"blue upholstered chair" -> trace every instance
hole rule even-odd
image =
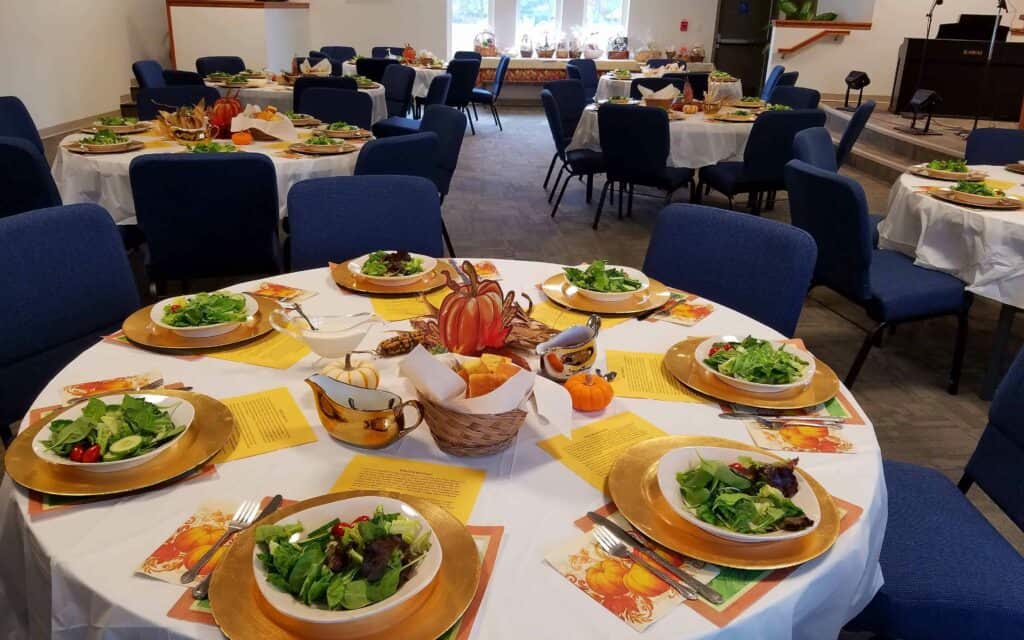
[[[567,64],[566,69],[568,79],[581,81],[583,87],[585,100],[586,103],[592,102],[594,98],[599,82],[598,74],[595,62],[592,59],[582,58],[570,60]]]
[[[291,222],[291,265],[294,270],[322,267],[329,262],[340,262],[383,248],[408,251],[438,257],[443,254],[441,210],[436,186],[429,180],[423,177],[391,175],[367,175],[313,179],[295,183],[288,195],[288,209]]]
[[[331,67],[330,76],[335,77],[343,76],[344,72],[344,60],[333,58],[317,50],[310,50],[306,59],[312,67],[324,60],[328,60]],[[301,65],[302,59],[298,57],[297,64]]]
[[[173,70],[165,69],[162,73],[166,86],[170,87],[177,86],[205,86],[204,78],[196,72],[180,70]]]
[[[137,95],[137,106],[139,118],[143,120],[151,120],[156,118],[158,110],[173,110],[182,106],[194,106],[202,99],[208,109],[221,97],[216,88],[204,86],[168,86],[168,87],[149,89],[141,89]]]
[[[482,62],[482,56],[479,52],[473,51],[456,51],[453,56],[453,59],[460,60],[474,60],[478,62]]]
[[[480,65],[479,60],[468,59],[454,59],[449,62],[447,70],[452,77],[446,104],[466,113],[471,131],[475,136],[475,128],[468,112],[468,108],[473,99],[473,93],[479,73]]]
[[[966,147],[965,158],[968,165],[1002,165],[1020,162],[1024,159],[1024,130],[1016,129],[990,128],[977,128],[968,136]]]
[[[386,46],[374,46],[371,50],[371,57],[376,58],[387,58],[391,56],[402,56],[404,52],[404,47]]]
[[[586,106],[585,87],[581,81],[573,79],[549,81],[543,87],[552,95],[558,107],[558,111],[561,121],[561,131],[563,138],[562,149],[570,143]],[[543,186],[546,191],[556,162],[561,156],[557,143]]]
[[[558,191],[558,195],[551,212],[551,217],[555,216],[568,185],[573,177],[586,177],[586,202],[590,203],[592,199],[594,175],[605,172],[605,161],[602,153],[586,149],[567,151],[567,138],[562,128],[563,117],[560,113],[558,101],[549,89],[543,89],[540,95],[550,131],[556,150],[556,156],[562,163],[549,199]],[[564,172],[566,175],[560,190],[557,188]],[[578,85],[577,81],[566,80],[561,82],[569,82]]]
[[[14,96],[0,96],[0,136],[17,137],[28,141],[38,150],[39,154],[45,157],[45,151],[37,128],[32,118],[24,104],[20,99]]]
[[[713,189],[727,196],[732,209],[735,196],[743,193],[750,194],[751,212],[760,215],[764,193],[785,189],[783,171],[786,164],[793,156],[793,139],[798,132],[813,127],[824,127],[825,113],[819,110],[797,110],[795,111],[762,113],[754,123],[745,147],[743,161],[725,161],[700,169],[697,198]]]
[[[139,88],[159,88],[167,86],[166,82],[163,75],[163,68],[156,60],[141,60],[132,63],[132,70],[137,82]]]
[[[433,180],[435,173],[439,144],[438,136],[430,131],[401,136],[372,140],[363,145],[359,153],[354,171],[354,175],[408,175],[422,177]]]
[[[420,118],[424,107],[432,105],[446,105],[447,98],[451,83],[451,74],[444,73],[436,76],[431,80],[426,96],[422,97],[414,97],[414,118]]]
[[[140,307],[136,285],[117,230],[109,214],[95,204],[76,204],[68,206],[40,209],[0,219],[0,273],[4,274],[0,288],[7,307],[0,317],[0,330],[6,338],[0,342],[0,384],[4,399],[0,406],[0,429],[22,417],[43,387],[67,364],[103,336],[118,330],[123,319]]]
[[[629,216],[632,211],[633,187],[637,184],[656,188],[666,191],[666,201],[680,187],[692,185],[693,169],[667,166],[670,140],[668,116],[665,110],[659,108],[604,104],[598,112],[599,132],[607,177],[601,196],[593,225],[596,230],[603,209],[604,201],[610,185],[613,190],[616,182],[620,183],[619,216],[622,216],[624,193],[628,186]]]
[[[358,58],[356,61],[356,69],[358,75],[364,76],[376,82],[382,82],[385,71],[389,66],[401,64],[398,60],[390,58],[382,58],[375,57],[371,58]]]
[[[195,278],[279,273],[282,267],[278,233],[279,206],[275,166],[268,156],[255,153],[227,153],[223,154],[155,154],[136,157],[130,162],[129,173],[138,223],[148,242],[147,268],[151,279],[159,286],[169,280],[187,281]],[[244,185],[245,189],[229,189],[223,185]]]
[[[313,116],[326,123],[342,121],[357,125],[369,131],[371,125],[373,105],[372,100],[368,94],[355,90],[319,87],[314,87],[305,90],[302,95],[302,101],[296,105],[297,111]]]
[[[344,61],[348,61],[357,56],[355,48],[349,46],[339,45],[335,45],[331,46],[323,46],[318,50],[329,58]]]
[[[688,204],[674,204],[665,208],[658,216],[643,266],[644,273],[670,286],[694,293],[737,310],[789,337],[794,335],[803,303],[810,285],[817,252],[813,238],[804,231],[779,222],[715,208]],[[723,261],[720,244],[721,238],[729,238],[729,258]]]
[[[325,88],[340,89],[352,91],[358,91],[358,87],[356,81],[350,77],[341,77],[337,76],[323,77],[303,76],[295,79],[293,94],[293,110],[299,113],[305,113],[300,109],[301,97],[306,90],[316,87]]]
[[[767,101],[769,100],[776,87],[778,86],[780,78],[785,71],[784,67],[780,65],[775,65],[769,73],[765,81],[761,96],[762,100]]]
[[[783,87],[791,87],[796,86],[799,76],[799,71],[784,72],[779,78],[778,86]]]
[[[770,102],[774,104],[779,104],[787,106],[795,110],[817,109],[820,102],[820,93],[816,90],[802,87],[786,86],[780,85],[771,94]]]
[[[416,72],[413,68],[400,64],[389,66],[385,69],[382,80],[385,91],[385,96],[387,107],[388,117],[406,117],[412,105],[412,92],[416,77]]]
[[[818,245],[818,257],[813,284],[828,287],[863,308],[876,324],[868,333],[845,381],[847,386],[852,388],[871,347],[887,326],[952,314],[959,320],[948,387],[950,393],[957,392],[968,327],[968,312],[972,299],[961,281],[951,275],[915,266],[913,259],[895,251],[873,249],[871,239],[872,226],[863,189],[857,182],[845,176],[817,168],[799,160],[793,160],[785,167],[785,180],[788,191],[792,224],[811,233]]]
[[[647,60],[645,64],[648,68],[653,69],[660,68],[666,66],[672,62],[672,61],[666,58],[652,58]]]
[[[873,100],[868,100],[859,106],[852,115],[836,149],[836,165],[841,168],[848,158],[853,148],[863,131],[875,108],[876,104]],[[1024,147],[1020,150],[1024,153]]]
[[[507,74],[510,62],[510,57],[506,55],[502,55],[497,64],[495,71],[495,77],[489,89],[481,88],[473,88],[471,97],[474,113],[476,116],[476,105],[479,104],[489,106],[493,118],[500,130],[503,130],[497,105]]]
[[[218,71],[231,74],[237,74],[244,70],[246,66],[242,58],[237,56],[207,56],[198,58],[195,63],[197,72],[204,77]]]
[[[671,85],[676,87],[681,93],[685,85],[685,79],[678,77],[645,77],[633,79],[630,86],[630,97],[634,99],[640,99],[644,97],[638,88],[643,87],[652,91],[657,91]]]
[[[372,129],[375,136],[379,138],[410,134],[420,132],[422,124],[421,120],[395,116],[391,116],[374,124]],[[447,74],[441,74],[432,79],[426,98],[420,104],[426,106],[444,106],[451,77]],[[461,121],[465,127],[464,117]]]
[[[0,218],[36,209],[61,206],[61,198],[45,158],[41,154],[34,144],[22,138],[4,136],[0,136]]]
[[[665,79],[678,80],[682,82],[681,86],[685,86],[686,81],[689,81],[696,100],[703,100],[709,88],[709,80],[710,74],[707,72],[687,72],[683,73],[666,73],[661,77]]]

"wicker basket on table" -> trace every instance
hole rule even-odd
[[[452,455],[464,457],[474,457],[485,456],[500,452],[512,445],[520,428],[525,421],[527,413],[519,408],[499,414],[470,414],[460,413],[441,406],[421,396],[426,421],[433,437],[441,450]]]

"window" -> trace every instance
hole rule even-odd
[[[603,38],[608,38],[620,32],[625,34],[628,26],[628,0],[585,0],[584,21],[583,30],[585,34],[597,33]]]
[[[466,50],[473,50],[475,36],[482,31],[493,29],[493,13],[492,0],[450,0],[450,41],[451,53]]]
[[[517,43],[524,35],[528,35],[535,44],[540,41],[544,33],[548,33],[552,45],[557,44],[560,19],[560,0],[518,0],[517,5],[516,30],[516,36]]]

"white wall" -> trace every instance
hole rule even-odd
[[[717,0],[631,0],[630,5],[628,29],[631,49],[635,50],[651,41],[663,48],[672,47],[702,45],[710,56],[714,39],[718,5]],[[680,20],[689,20],[688,32],[679,32]]]
[[[419,49],[428,49],[441,57],[447,54],[447,0],[310,0],[310,48],[316,49],[325,45],[352,45],[361,55],[369,55],[372,46],[403,46],[407,41]]]

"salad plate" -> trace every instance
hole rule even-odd
[[[130,315],[121,326],[126,338],[132,343],[143,348],[161,352],[186,353],[237,346],[265,335],[273,330],[269,319],[271,312],[279,307],[278,303],[269,298],[253,297],[258,307],[256,312],[248,315],[248,320],[239,324],[229,331],[208,337],[186,337],[171,329],[160,326],[153,321],[154,309],[158,309],[160,305],[151,305],[143,308]]]
[[[626,300],[634,296],[642,296],[650,287],[650,281],[642,271],[630,267],[611,265],[607,265],[604,261],[596,260],[588,264],[582,264],[577,267],[568,267],[563,270],[569,283],[577,289],[575,294],[599,302],[609,303]]]
[[[55,420],[68,419],[83,409],[82,405],[61,409],[26,427],[11,444],[4,460],[6,471],[15,482],[29,489],[52,495],[75,497],[106,496],[142,490],[176,479],[205,464],[223,448],[234,430],[234,417],[224,404],[208,396],[190,392],[160,389],[148,393],[127,395],[161,398],[160,405],[179,401],[192,407],[194,413],[189,426],[160,453],[136,466],[113,469],[101,474],[82,468],[84,465],[42,464],[34,445],[39,434]],[[124,392],[95,396],[106,404],[123,402]]]
[[[927,192],[933,197],[943,201],[963,206],[995,210],[1016,210],[1024,208],[1024,204],[1019,199],[1007,196],[1005,194],[992,196],[964,192],[953,189],[934,189]]]
[[[385,295],[407,295],[430,292],[444,286],[446,282],[445,273],[450,274],[454,279],[458,277],[446,263],[435,261],[436,266],[430,270],[417,274],[415,279],[405,284],[398,285],[382,284],[375,282],[359,273],[361,267],[353,269],[351,260],[340,263],[331,263],[331,269],[332,277],[337,285],[345,289],[361,293]]]
[[[1005,167],[1008,172],[1019,174],[1024,174],[1024,162],[1019,162],[1017,163],[1010,164]]]
[[[726,384],[746,392],[758,394],[775,394],[789,392],[807,385],[812,378],[816,368],[814,356],[805,350],[783,341],[765,341],[750,337],[743,339],[733,336],[717,336],[708,338],[695,347],[694,358],[700,367]],[[775,374],[777,381],[773,382],[750,380],[758,375],[766,375],[766,371]],[[711,357],[717,354],[717,358],[711,362],[724,359],[721,365],[708,363]],[[734,368],[745,369],[742,374],[729,374]]]
[[[350,125],[344,122],[334,122],[313,131],[315,135],[323,135],[331,138],[344,139],[358,139],[372,137],[373,133],[356,125]]]
[[[250,322],[259,310],[259,305],[255,298],[247,294],[233,294],[229,292],[214,292],[175,297],[163,300],[153,305],[150,314],[150,320],[157,326],[186,338],[209,338],[231,332],[243,323]]]
[[[106,144],[70,143],[63,148],[74,153],[85,154],[109,154],[129,152],[139,150],[145,147],[144,142],[136,140],[128,140],[128,141]]]
[[[151,129],[152,123],[145,121],[140,121],[136,118],[110,117],[106,117],[93,122],[91,126],[79,130],[83,133],[94,135],[103,129],[107,129],[118,135],[142,133]]]
[[[362,279],[374,284],[387,287],[398,287],[412,284],[430,276],[437,267],[437,260],[425,255],[389,250],[382,250],[373,252],[348,261],[348,268],[355,278]]]
[[[751,112],[746,110],[738,110],[733,112],[719,113],[711,116],[708,118],[724,122],[741,123],[751,123],[757,120],[757,114]]]
[[[343,141],[335,143],[329,142],[319,142],[311,143],[312,137],[305,142],[292,143],[288,148],[289,151],[309,155],[337,155],[351,153],[358,150],[358,147]]]
[[[580,288],[570,282],[564,272],[550,277],[540,286],[548,299],[561,306],[583,312],[614,315],[634,315],[659,308],[669,301],[672,292],[658,280],[648,279],[647,289],[630,294],[626,299],[608,301],[597,300],[581,294]]]
[[[922,177],[948,181],[958,182],[962,181],[975,182],[983,181],[989,175],[981,171],[971,170],[963,160],[935,160],[930,162],[912,166],[908,169],[909,173]]]
[[[840,388],[840,382],[834,371],[819,359],[812,356],[813,372],[806,384],[780,393],[756,393],[744,390],[727,383],[702,365],[696,354],[698,346],[707,341],[707,337],[691,337],[672,346],[665,355],[664,362],[669,373],[685,386],[702,394],[723,402],[759,408],[783,410],[804,408],[824,403],[836,396]]]
[[[296,113],[292,112],[288,112],[284,115],[289,118],[294,126],[299,127],[303,127],[318,126],[322,124],[322,121],[308,114]]]
[[[480,577],[480,559],[475,542],[463,524],[446,511],[426,500],[388,492],[350,491],[316,497],[281,509],[260,523],[272,525],[301,521],[313,525],[347,514],[372,515],[377,505],[405,505],[431,532],[438,565],[436,572],[424,571],[421,580],[427,584],[408,598],[385,608],[377,608],[397,597],[417,579],[416,574],[390,598],[363,610],[357,609],[348,613],[363,611],[362,617],[345,620],[309,621],[281,611],[266,600],[258,583],[261,566],[254,558],[257,527],[240,532],[220,562],[218,570],[212,574],[209,596],[216,622],[226,637],[236,639],[259,637],[274,640],[341,637],[353,640],[436,639],[455,624],[464,613],[474,597]]]
[[[815,526],[800,537],[767,541],[754,544],[748,541],[730,540],[702,528],[685,518],[670,504],[659,483],[659,463],[668,456],[685,456],[672,452],[682,449],[694,449],[711,452],[715,449],[723,449],[740,455],[776,463],[786,463],[783,459],[745,443],[709,436],[667,436],[638,443],[621,454],[612,467],[608,480],[609,492],[620,512],[637,529],[663,546],[691,557],[721,566],[754,570],[778,569],[804,563],[826,552],[839,536],[840,514],[828,492],[810,475],[798,470],[800,484],[804,485],[819,505],[820,513]]]

